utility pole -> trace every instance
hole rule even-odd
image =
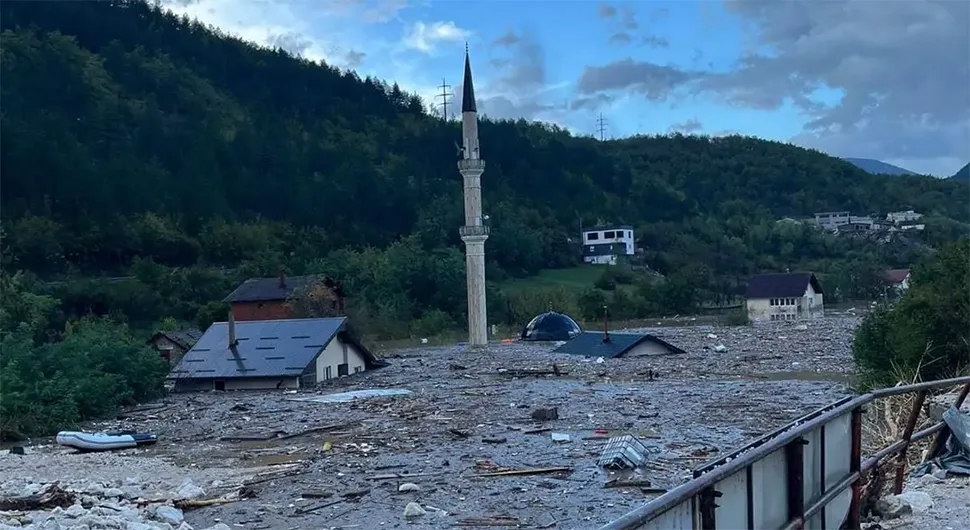
[[[600,141],[604,141],[605,136],[605,132],[607,128],[606,121],[601,112],[597,120],[597,133],[598,131]]]
[[[448,98],[454,95],[450,93],[451,85],[446,84],[446,81],[443,77],[442,85],[438,86],[442,91],[441,93],[435,96],[435,99],[439,98],[443,99],[441,103],[436,104],[436,107],[441,105],[442,109],[442,114],[444,121],[448,121],[449,119],[447,108],[449,103]]]

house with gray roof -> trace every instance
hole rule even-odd
[[[815,318],[824,315],[824,294],[821,286],[814,273],[777,273],[757,275],[750,278],[746,294],[746,308],[750,321],[791,321]]]
[[[178,331],[164,331],[156,332],[147,342],[153,346],[159,354],[173,365],[177,364],[185,353],[201,338],[202,332],[197,329],[189,329]]]
[[[278,277],[262,278],[251,278],[246,280],[223,300],[230,304],[230,309],[236,321],[288,319],[294,316],[288,304],[291,297],[306,289],[316,286],[321,286],[333,293],[333,313],[344,314],[344,293],[341,287],[335,280],[322,275],[286,276],[282,270]]]
[[[591,357],[602,357],[606,358],[654,356],[676,354],[683,354],[685,351],[651,334],[627,332],[620,333],[587,331],[580,334],[558,347],[554,352]]]
[[[237,322],[231,316],[229,321],[213,323],[171,371],[168,380],[173,383],[176,391],[286,389],[306,388],[338,377],[347,376],[386,365],[355,338],[345,317],[277,320],[260,320]]]

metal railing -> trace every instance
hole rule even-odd
[[[876,390],[857,397],[847,397],[809,414],[731,453],[695,470],[693,479],[604,526],[598,530],[652,529],[656,530],[775,529],[796,530],[806,528],[829,530],[860,529],[862,478],[890,456],[897,457],[893,486],[894,494],[902,492],[908,449],[912,443],[936,434],[928,454],[935,455],[950,433],[942,421],[918,432],[913,432],[926,398],[932,390],[963,385],[953,405],[959,409],[970,392],[970,376]],[[916,398],[900,439],[862,461],[862,407],[877,399],[915,392]]]

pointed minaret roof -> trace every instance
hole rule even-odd
[[[472,76],[468,48],[467,42],[466,45],[466,51],[464,71],[462,105],[462,112],[477,112]]]

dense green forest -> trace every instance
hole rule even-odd
[[[94,312],[147,330],[166,317],[203,325],[224,312],[218,301],[246,276],[275,274],[281,265],[291,274],[325,273],[345,284],[355,310],[374,323],[375,334],[404,335],[420,330],[462,326],[464,307],[463,259],[458,234],[462,207],[454,146],[460,125],[429,116],[420,98],[386,83],[240,41],[140,1],[112,2],[5,2],[0,5],[2,33],[2,189],[3,267],[7,274],[24,271],[23,282],[31,291],[59,299],[60,322]],[[599,142],[546,125],[521,121],[485,121],[480,128],[486,168],[483,200],[494,224],[487,248],[491,320],[514,324],[553,298],[581,313],[619,292],[635,295],[633,300],[610,300],[624,316],[677,312],[741,291],[746,275],[763,270],[810,269],[827,276],[847,298],[857,297],[858,272],[905,266],[967,230],[970,183],[921,177],[902,179],[870,175],[839,159],[789,145],[736,136],[719,138],[674,135]],[[668,277],[665,286],[639,278],[640,289],[589,293],[504,293],[502,281],[578,263],[577,231],[580,223],[633,223],[648,267]],[[928,214],[927,230],[917,238],[886,245],[825,234],[800,224],[775,223],[782,216],[803,217],[819,210],[883,212],[905,207]]]

